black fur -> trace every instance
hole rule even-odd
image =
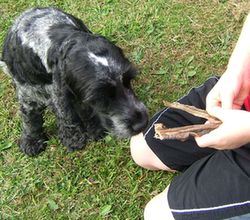
[[[121,49],[102,36],[94,34],[78,19],[56,8],[36,8],[26,11],[16,20],[6,36],[3,48],[2,64],[6,64],[8,70],[13,79],[21,109],[23,124],[23,131],[20,146],[22,151],[29,155],[36,155],[45,149],[45,142],[46,138],[42,129],[43,121],[42,113],[47,106],[52,106],[57,118],[60,140],[70,150],[83,148],[87,140],[100,138],[106,130],[110,131],[118,137],[129,137],[142,131],[147,123],[147,115],[145,107],[136,97],[131,87],[130,81],[136,76],[136,71],[133,66],[124,55]]]

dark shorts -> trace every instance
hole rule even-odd
[[[250,143],[238,149],[219,151],[208,148],[199,148],[193,138],[183,142],[175,140],[159,140],[154,138],[154,123],[162,123],[170,127],[174,127],[187,125],[205,123],[204,119],[193,116],[180,110],[165,108],[158,113],[152,118],[148,127],[143,134],[148,145],[161,161],[169,168],[183,172],[174,178],[169,187],[168,196],[168,200],[170,208],[176,220],[193,220],[197,219],[202,220],[209,220],[224,219],[236,216],[240,216],[250,212]],[[212,77],[199,87],[193,89],[185,96],[178,101],[184,104],[192,105],[205,110],[205,101],[207,94],[216,83],[218,78]]]

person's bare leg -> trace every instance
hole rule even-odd
[[[174,172],[174,170],[172,170],[165,165],[154,153],[149,147],[146,142],[144,138],[142,133],[132,137],[130,143],[130,145],[131,155],[135,163],[144,168],[152,170],[164,170]]]
[[[144,219],[147,220],[174,220],[174,218],[170,209],[167,197],[169,187],[167,187],[164,191],[156,196],[148,202],[145,208],[144,213]]]

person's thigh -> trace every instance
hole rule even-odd
[[[197,161],[188,168],[185,172],[174,178],[169,187],[167,198],[171,212],[176,220],[210,220],[225,219],[250,213],[250,144],[233,151],[218,151],[208,156]]]
[[[162,123],[170,128],[188,125],[205,123],[205,119],[193,116],[183,111],[170,108],[165,108],[154,115],[145,131],[141,134],[132,138],[130,146],[132,157],[136,163],[143,167],[154,169],[173,170],[182,171],[188,168],[191,164],[215,151],[215,149],[201,148],[196,144],[195,140],[191,138],[183,142],[176,140],[160,140],[155,138],[154,123]],[[198,87],[190,90],[187,95],[178,100],[181,103],[191,105],[205,110],[205,102],[207,94],[211,90],[218,80],[219,79],[214,77],[208,79],[205,83]]]

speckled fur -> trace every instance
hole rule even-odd
[[[6,72],[12,76],[21,110],[23,125],[20,147],[23,152],[31,156],[36,155],[45,149],[46,136],[43,130],[43,112],[46,107],[51,107],[56,114],[60,140],[67,147],[69,151],[83,148],[88,140],[100,138],[106,130],[110,131],[118,137],[128,137],[140,132],[147,124],[147,115],[145,107],[135,96],[129,81],[136,75],[135,69],[123,54],[122,50],[103,37],[91,33],[85,25],[78,19],[55,8],[34,8],[26,11],[17,18],[7,35],[4,43],[2,60],[0,64]]]

